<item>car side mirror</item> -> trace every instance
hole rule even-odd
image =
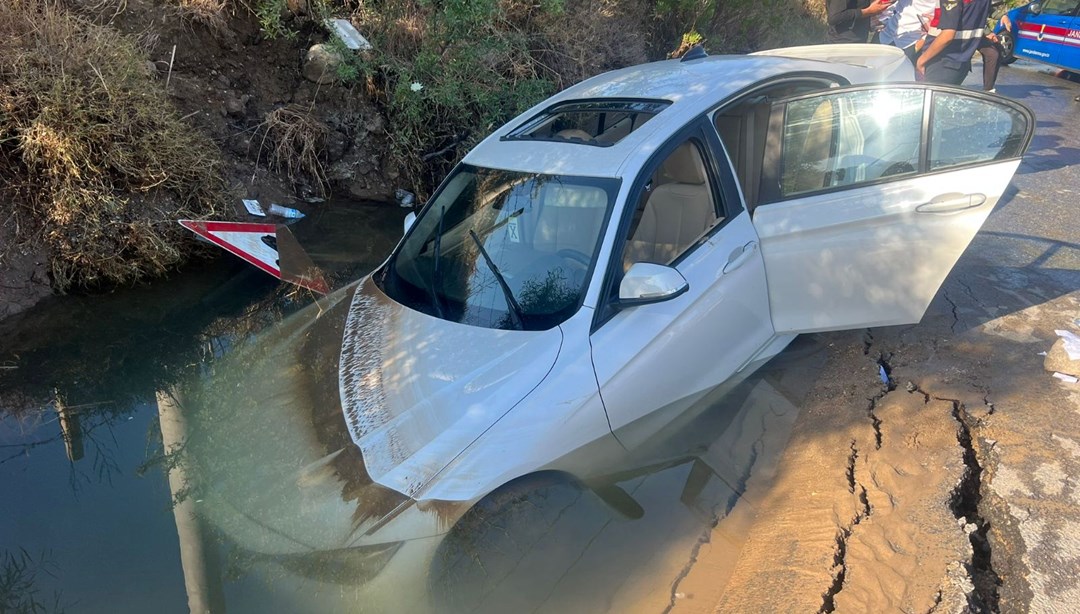
[[[1037,15],[1041,13],[1042,9],[1041,3],[1032,3],[1028,8],[1028,12],[1032,14]]]
[[[410,212],[405,218],[403,224],[403,234],[406,234],[416,220],[417,216],[415,212]]]
[[[689,284],[678,270],[672,267],[653,263],[641,262],[632,265],[620,282],[618,308],[660,302],[675,298],[686,292],[689,288]]]

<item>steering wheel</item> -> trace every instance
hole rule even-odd
[[[590,256],[578,250],[567,248],[557,250],[556,255],[566,260],[570,260],[581,264],[584,268],[588,268],[591,264],[591,260]]]

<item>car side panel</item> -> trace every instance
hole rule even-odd
[[[739,371],[773,336],[769,318],[764,269],[750,217],[744,210],[676,265],[689,284],[689,291],[673,300],[623,309],[592,334],[592,354],[601,393],[613,431],[626,448],[633,449],[711,390]]]

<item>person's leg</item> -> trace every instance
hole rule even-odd
[[[996,44],[993,43],[984,37],[979,44],[978,51],[982,55],[983,65],[983,91],[994,91],[997,77],[1000,66],[1001,53]]]

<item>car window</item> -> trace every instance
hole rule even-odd
[[[435,196],[376,279],[386,295],[408,307],[450,321],[488,328],[543,330],[559,324],[576,311],[584,295],[604,224],[618,188],[618,180],[517,172],[461,165]]]
[[[924,93],[921,89],[882,89],[847,92],[792,101],[786,105],[782,133],[782,168],[780,180],[781,198],[840,186],[854,185],[886,177],[916,173],[918,169]]]
[[[976,98],[942,92],[934,92],[931,128],[930,168],[934,170],[1013,157],[1022,149],[1026,128],[1026,121],[1019,111]]]
[[[637,262],[671,264],[721,221],[714,197],[714,190],[707,172],[702,144],[697,139],[692,139],[679,146],[658,165],[645,184],[635,210],[623,252],[624,271]]]
[[[774,100],[828,89],[830,83],[836,83],[838,79],[807,78],[798,80],[788,80],[754,91],[745,97],[726,105],[713,115],[714,126],[730,158],[736,176],[741,186],[746,206],[751,210],[758,204],[760,181],[771,107]]]
[[[1075,15],[1078,4],[1076,0],[1045,0],[1039,4],[1043,7],[1039,14],[1050,15]]]

